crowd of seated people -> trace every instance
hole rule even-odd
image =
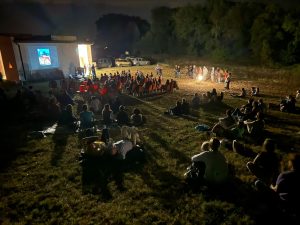
[[[183,97],[181,101],[177,101],[175,106],[170,108],[165,114],[176,115],[176,116],[185,115],[189,115],[190,113],[190,105],[186,99],[184,98]]]

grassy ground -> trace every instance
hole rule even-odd
[[[101,171],[96,171],[96,183],[102,188],[101,192],[93,192],[90,187],[81,181],[85,175],[79,162],[80,147],[77,135],[58,131],[55,135],[36,140],[26,139],[26,132],[34,127],[34,122],[23,125],[19,124],[8,127],[8,131],[2,131],[3,143],[1,151],[6,151],[6,162],[0,172],[0,224],[257,224],[264,223],[264,218],[269,217],[259,200],[260,196],[253,191],[252,184],[255,178],[246,170],[245,163],[252,159],[221,148],[231,166],[231,178],[229,184],[218,191],[205,191],[198,193],[186,190],[183,175],[190,162],[190,157],[199,152],[201,143],[208,138],[206,134],[198,132],[193,128],[198,124],[206,123],[210,126],[216,122],[218,117],[223,116],[226,109],[243,104],[246,100],[232,98],[228,92],[237,92],[243,87],[259,86],[265,102],[277,102],[287,94],[294,93],[299,87],[299,80],[282,79],[284,72],[232,66],[233,78],[231,90],[226,92],[223,104],[217,106],[203,107],[192,112],[193,116],[186,118],[172,117],[162,114],[182,96],[190,100],[194,92],[206,92],[214,87],[223,92],[223,84],[213,84],[209,82],[197,82],[184,78],[177,79],[180,89],[173,93],[137,99],[129,96],[121,96],[129,112],[135,107],[140,107],[148,122],[142,127],[147,159],[145,164],[119,171],[117,179],[110,167],[115,167],[104,161]],[[278,153],[284,157],[293,148],[299,150],[300,115],[295,115],[273,111],[268,111],[267,129],[271,137],[274,137],[278,144]],[[122,68],[134,72],[139,69],[146,73],[154,72],[154,66]],[[164,79],[173,78],[173,68],[164,63]],[[104,72],[115,72],[120,67],[97,71],[98,75]],[[115,141],[119,136],[119,129],[110,130]],[[259,151],[259,146],[251,146],[254,151]],[[121,179],[122,188],[119,184]]]

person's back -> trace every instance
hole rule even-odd
[[[289,161],[289,165],[290,169],[289,171],[282,172],[278,177],[276,182],[276,186],[274,188],[275,191],[278,195],[280,200],[283,204],[283,206],[290,210],[294,212],[298,212],[299,214],[300,208],[299,204],[300,200],[300,181],[299,183],[300,177],[300,155],[298,154],[293,154]]]
[[[72,105],[68,104],[70,105],[67,105],[65,109],[61,112],[61,117],[60,115],[59,123],[63,125],[73,125],[74,123],[77,119],[73,114],[73,112]]]
[[[195,108],[199,107],[200,103],[200,98],[197,93],[196,93],[193,98],[192,101],[192,107]]]
[[[205,151],[197,155],[197,157],[192,158],[192,161],[195,162],[199,161],[204,162],[205,166],[205,170],[204,177],[205,181],[206,181],[211,184],[217,184],[222,183],[227,180],[228,174],[228,165],[225,157],[218,150],[220,143],[218,139],[213,138],[210,140],[210,144],[211,150],[209,151]]]
[[[184,99],[182,101],[181,108],[182,114],[188,115],[190,111],[190,107],[188,102]]]
[[[101,104],[99,99],[94,96],[93,95],[91,102],[90,101],[90,106],[91,110],[95,113],[100,111],[100,106]]]
[[[83,105],[83,110],[80,114],[80,127],[84,129],[91,128],[92,128],[93,124],[93,122],[94,116],[92,112],[87,110],[87,105]]]
[[[253,161],[247,163],[247,167],[251,173],[252,172],[258,179],[260,179],[266,183],[266,184],[270,184],[274,182],[274,178],[278,175],[279,164],[279,160],[276,153],[275,152],[275,143],[274,141],[270,139],[266,139],[263,144],[263,151],[257,154],[257,155]]]
[[[144,122],[143,116],[142,115],[139,109],[136,108],[133,110],[133,114],[131,116],[131,120],[133,125],[135,126],[139,126],[143,124]]]
[[[112,111],[110,108],[110,105],[108,104],[106,104],[103,109],[102,112],[102,116],[103,122],[105,125],[109,125],[112,121],[111,117]]]
[[[129,124],[130,120],[129,121],[129,117],[127,113],[126,111],[125,113],[125,109],[124,106],[120,106],[119,113],[118,111],[117,116],[116,118],[119,125],[125,125]]]

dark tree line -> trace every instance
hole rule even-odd
[[[152,10],[152,21],[150,31],[134,47],[146,54],[186,54],[200,56],[208,56],[218,59],[235,59],[244,57],[253,59],[264,64],[276,64],[278,63],[288,65],[300,63],[300,11],[296,9],[286,9],[278,5],[269,3],[245,2],[237,2],[222,0],[212,0],[202,5],[190,5],[174,9],[163,7]]]
[[[150,24],[145,20],[138,17],[131,16],[119,14],[106,14],[99,18],[96,22],[97,29],[96,48],[96,52],[98,57],[103,56],[117,56],[124,53],[126,51],[131,51],[133,47],[134,43],[140,40],[150,28]]]

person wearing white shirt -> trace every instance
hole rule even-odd
[[[222,183],[226,181],[228,176],[228,166],[227,161],[223,154],[220,152],[218,150],[220,146],[220,142],[217,138],[212,138],[209,143],[210,148],[208,151],[204,151],[199,154],[195,155],[191,158],[192,162],[203,162],[205,165],[205,170],[204,175],[203,177],[206,182],[212,184],[218,184]]]

